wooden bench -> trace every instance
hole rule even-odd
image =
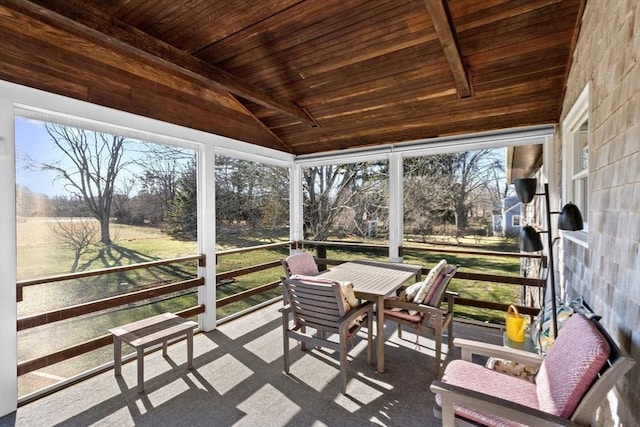
[[[121,346],[123,341],[135,348],[137,352],[137,384],[138,393],[144,393],[144,348],[163,343],[163,356],[167,357],[167,350],[168,340],[185,335],[187,339],[187,354],[188,360],[187,365],[188,369],[192,369],[193,349],[193,328],[198,324],[170,313],[166,313],[124,325],[108,330],[113,334],[114,352],[114,376],[121,376]]]

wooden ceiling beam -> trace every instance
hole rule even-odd
[[[17,12],[91,40],[133,57],[140,57],[151,62],[157,66],[194,79],[204,84],[256,103],[264,107],[278,111],[301,122],[317,127],[318,123],[305,109],[290,101],[277,98],[266,91],[243,80],[221,69],[211,65],[120,21],[116,21],[86,4],[79,5],[73,0],[63,2],[38,0],[43,6],[27,0],[8,0],[3,4]]]
[[[446,9],[445,0],[424,0],[428,12],[431,18],[435,30],[440,40],[447,60],[451,69],[456,85],[459,98],[471,97],[472,89],[466,67],[465,67],[457,40],[455,30],[449,14]]]

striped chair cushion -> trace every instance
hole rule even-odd
[[[447,279],[446,281],[444,277],[457,267],[451,265],[445,265],[441,270],[438,275],[433,284],[427,293],[423,302],[423,304],[435,307],[439,305],[443,297],[444,293],[444,289],[442,289],[448,285]]]
[[[445,370],[442,381],[482,393],[541,410],[566,419],[570,418],[584,395],[604,365],[610,353],[609,344],[593,324],[581,314],[576,313],[566,322],[554,344],[546,356],[535,379],[535,383],[494,371],[473,363],[460,360],[452,361]],[[519,426],[520,424],[477,410],[456,405],[456,414],[463,417],[488,426]],[[441,398],[437,394],[436,401],[441,405]]]
[[[604,365],[610,353],[610,348],[608,342],[591,322],[581,314],[577,313],[570,317],[560,331],[556,340],[544,359],[536,378],[538,399],[540,403],[540,409],[563,418],[569,418],[573,413],[584,395]]]
[[[461,360],[454,360],[448,364],[442,379],[443,382],[473,390],[534,408],[538,408],[538,401],[535,384],[528,381],[488,369],[481,365]],[[475,422],[490,426],[521,426],[521,424],[472,408],[456,405],[455,411],[458,415]],[[441,406],[441,396],[436,394],[436,402]]]

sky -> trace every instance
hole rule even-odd
[[[52,141],[45,128],[45,122],[28,118],[15,116],[16,165],[16,185],[27,188],[34,194],[43,194],[48,196],[65,195],[69,194],[64,187],[66,181],[62,179],[57,179],[57,174],[52,171],[41,170],[36,166],[29,169],[27,159],[30,158],[36,163],[58,164],[67,170],[75,169],[71,161]],[[129,163],[119,174],[116,188],[120,188],[124,181],[142,175],[144,168],[140,163],[133,164],[129,162],[134,158],[139,159],[144,158],[148,146],[143,146],[140,141],[133,139],[127,139],[122,160],[123,164]],[[129,194],[133,195],[138,191],[134,186]],[[164,160],[172,161],[176,159],[172,157],[168,157]],[[183,159],[177,161],[188,162]],[[162,160],[163,156],[156,158]],[[93,135],[89,132],[88,137]],[[187,152],[192,151],[185,148]],[[156,154],[157,157],[163,154]],[[158,146],[162,144],[152,144]]]
[[[57,157],[52,156],[52,144],[49,136],[46,132],[44,126],[44,122],[16,116],[15,121],[16,163],[16,184],[24,187],[28,187],[32,193],[39,194],[44,194],[50,196],[65,194],[62,181],[55,181],[56,174],[49,171],[30,171],[26,169],[25,157],[28,156],[36,160],[41,161],[62,159],[62,154],[56,154]]]

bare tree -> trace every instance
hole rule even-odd
[[[364,235],[369,231],[361,224],[364,220],[368,221],[381,216],[386,216],[386,189],[377,188],[381,181],[386,185],[386,166],[378,163],[358,163],[354,164],[332,165],[306,168],[304,172],[303,181],[305,192],[305,210],[304,214],[305,228],[305,233],[310,238],[316,240],[326,240],[335,225],[340,224],[351,224],[349,228]]]
[[[450,165],[454,184],[449,187],[449,204],[454,208],[457,236],[463,235],[467,228],[468,222],[468,214],[471,207],[481,197],[490,191],[490,186],[494,179],[497,172],[504,172],[503,163],[496,150],[483,149],[475,151],[456,153]]]
[[[98,231],[98,227],[95,222],[86,218],[70,219],[62,220],[57,217],[55,221],[51,226],[51,230],[53,235],[59,243],[73,250],[74,256],[73,264],[71,268],[71,273],[76,272],[80,258],[84,254],[88,251],[91,245],[95,242]]]
[[[140,179],[140,183],[142,187],[140,193],[156,201],[152,204],[164,213],[170,208],[170,204],[176,195],[179,180],[185,174],[190,173],[190,168],[195,167],[195,150],[172,146],[150,143],[143,143],[141,154],[144,156],[137,162],[144,172]]]
[[[99,220],[101,235],[100,241],[107,246],[112,244],[109,225],[116,182],[119,173],[131,162],[123,160],[124,147],[127,140],[125,137],[103,133],[51,123],[46,123],[45,128],[55,147],[63,153],[67,161],[58,160],[48,163],[38,162],[30,158],[26,159],[30,167],[57,172],[57,178],[64,181],[65,188],[71,195],[79,197],[83,200],[92,216]]]
[[[485,149],[474,151],[436,155],[413,159],[405,165],[406,187],[412,190],[411,203],[405,203],[405,211],[413,221],[417,231],[424,232],[436,224],[454,223],[457,237],[463,235],[468,227],[468,218],[472,205],[481,200],[498,202],[500,198],[499,184],[504,171],[501,151]],[[430,219],[425,219],[424,215],[428,215]],[[485,209],[489,214],[492,209]]]

